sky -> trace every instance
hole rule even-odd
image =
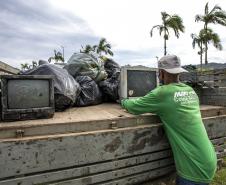
[[[194,49],[192,47],[191,33],[198,33],[203,26],[203,22],[195,23],[195,15],[200,14],[204,14],[204,6],[207,1],[201,0],[160,0],[156,1],[152,0],[0,0],[0,23],[1,27],[0,32],[0,60],[13,66],[19,68],[21,63],[36,61],[40,59],[46,60],[53,55],[53,50],[64,51],[65,58],[66,62],[74,52],[79,52],[81,45],[91,44],[90,45],[98,44],[99,40],[104,37],[112,46],[112,50],[114,53],[113,59],[121,65],[141,65],[153,67],[157,67],[157,58],[163,57],[163,38],[159,36],[158,30],[154,30],[153,37],[150,37],[150,31],[153,26],[157,24],[161,24],[161,12],[165,11],[169,14],[177,14],[182,18],[185,28],[185,33],[181,33],[178,40],[172,31],[167,42],[167,50],[168,54],[175,54],[179,56],[183,65],[199,63],[198,48]],[[208,56],[209,62],[226,63],[226,27],[212,24],[209,26],[220,35],[224,50],[220,51],[209,45]],[[209,0],[209,6],[210,10],[215,4],[219,5],[222,9],[226,10],[226,0]]]

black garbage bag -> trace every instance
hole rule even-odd
[[[107,73],[105,72],[103,62],[97,57],[92,54],[80,53],[74,53],[70,58],[67,63],[64,67],[69,73],[70,74],[75,78],[78,76],[88,76],[97,82],[103,80],[107,78]]]
[[[103,81],[99,82],[99,86],[104,95],[105,102],[106,101],[117,101],[119,98],[118,90],[119,86],[120,78],[119,80],[120,76],[120,71],[116,72],[110,77],[112,78],[109,78]]]
[[[92,105],[96,105],[102,103],[102,94],[98,86],[95,81],[88,76],[78,76],[77,78],[76,76],[76,81],[80,84],[81,88],[81,92],[77,98],[76,103],[75,101],[75,106],[79,106],[79,107]]]
[[[118,89],[119,85],[120,75],[120,68],[119,64],[117,64],[114,60],[110,59],[106,59],[104,65],[105,71],[107,72],[108,76],[108,78],[107,79],[102,81],[98,84],[100,88],[104,95],[104,101],[115,101],[119,99]]]
[[[40,65],[49,64],[49,62],[44,60],[40,59],[38,62],[39,67]]]
[[[107,58],[105,62],[104,63],[104,68],[108,75],[108,78],[110,78],[116,73],[120,72],[120,68],[119,64],[114,61],[114,60]]]
[[[73,106],[81,90],[80,86],[70,74],[64,69],[60,68],[55,65],[51,64],[42,64],[36,68],[26,71],[21,74],[26,75],[50,75],[54,76],[53,81],[54,87],[54,91],[55,107],[56,111],[62,111],[69,107]]]

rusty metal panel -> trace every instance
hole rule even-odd
[[[170,159],[173,161],[172,157],[172,153],[170,149],[162,151],[135,156],[129,157],[125,159],[121,159],[110,161],[92,164],[80,167],[75,167],[64,169],[58,169],[50,172],[40,173],[33,175],[28,175],[24,177],[20,177],[8,179],[9,180],[0,181],[0,185],[20,184],[21,185],[37,184],[56,181],[58,180],[74,178],[79,178],[83,176],[89,176],[93,174],[102,173],[106,172],[107,171],[112,171],[118,169],[127,168],[127,169],[132,166],[135,166],[140,164],[149,163],[153,161],[164,159]]]
[[[39,177],[43,177],[38,179],[37,175],[35,175],[28,177],[23,177],[10,180],[8,180],[0,182],[0,185],[21,184],[19,185],[40,184],[59,184],[63,183],[80,184],[78,185],[85,184],[90,184],[103,182],[110,181],[115,180],[113,179],[123,178],[129,175],[135,175],[138,173],[143,172],[149,170],[154,173],[156,169],[163,168],[168,166],[172,166],[174,162],[172,158],[165,158],[155,161],[147,162],[139,164],[127,166],[123,168],[118,167],[114,169],[110,170],[106,169],[105,171],[101,164],[97,165],[96,164],[96,168],[100,168],[102,167],[103,172],[98,172],[92,173],[94,172],[90,171],[90,167],[86,167],[86,169],[74,169],[75,173],[71,173],[70,176],[66,173],[63,173],[63,171],[56,173],[55,176],[50,176],[53,178],[48,178],[47,174]],[[91,166],[91,169],[95,170],[96,169]]]
[[[89,164],[97,162],[103,162],[109,160],[114,160],[118,158],[127,157],[140,154],[162,150],[167,148],[170,146],[167,142],[166,137],[161,126],[145,125],[147,126],[142,126],[113,130],[74,134],[69,134],[47,137],[39,137],[33,138],[4,140],[0,142],[0,167],[0,178],[3,178],[17,175],[28,174],[38,172],[43,172],[47,170],[51,170],[68,167]]]
[[[122,179],[120,179],[105,183],[101,183],[100,185],[136,185],[134,184],[138,185],[142,182],[144,182],[148,180],[154,179],[173,172],[175,171],[175,167],[173,166],[169,166],[167,167],[154,170],[156,171],[151,171],[145,172],[132,176],[127,177]],[[67,185],[65,184],[59,184],[62,185]]]
[[[2,168],[0,168],[0,185],[20,183],[24,184],[31,184],[31,182],[40,183],[49,182],[61,184],[80,184],[88,182],[90,176],[93,181],[102,183],[101,179],[115,179],[111,183],[119,184],[135,182],[143,177],[144,179],[156,177],[169,171],[160,169],[160,172],[154,169],[150,169],[153,165],[142,166],[146,164],[156,164],[158,167],[158,162],[165,157],[168,158],[169,146],[161,124],[154,125],[143,125],[125,128],[120,128],[96,131],[80,133],[75,133],[47,136],[32,137],[28,138],[8,139],[0,139],[0,164]],[[214,116],[216,117],[204,118],[203,120],[208,133],[213,142],[218,143],[218,157],[223,157],[225,154],[225,150],[222,150],[222,140],[226,135],[226,116]],[[162,167],[166,165],[163,161]],[[163,149],[164,153],[160,153]],[[116,174],[121,176],[114,176]],[[151,162],[156,161],[156,163]]]
[[[176,169],[173,165],[169,165],[172,163],[172,159],[171,161],[164,160],[164,167],[161,167],[163,164],[163,160],[161,161],[157,161],[153,162],[153,164],[145,164],[138,166],[131,167],[130,169],[123,169],[115,171],[108,172],[104,174],[100,174],[92,176],[87,177],[83,177],[79,179],[73,179],[65,181],[50,183],[52,185],[89,185],[102,182],[104,182],[100,184],[121,184],[123,185],[128,184],[131,179],[128,179],[128,176],[133,179],[134,175],[135,176],[140,173],[149,171],[149,179],[152,179],[168,173]],[[140,179],[140,182],[144,181],[144,179]],[[130,183],[131,184],[135,183],[134,182],[134,181]],[[156,162],[157,165],[155,165]],[[159,166],[161,166],[160,167],[156,167]]]

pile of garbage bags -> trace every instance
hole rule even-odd
[[[81,88],[79,84],[67,71],[67,70],[60,68],[53,64],[45,64],[45,63],[33,69],[26,71],[21,74],[26,75],[52,75],[53,77],[54,92],[55,106],[56,111],[62,111],[69,107],[73,106],[79,94],[80,94]]]
[[[88,76],[94,80],[94,81],[98,82],[106,78],[107,78],[107,74],[104,69],[103,62],[97,57],[91,54],[81,53],[74,53],[70,58],[67,63],[64,67],[72,76],[76,78],[78,76]]]
[[[74,53],[63,67],[60,67],[42,60],[39,61],[39,66],[33,69],[22,72],[19,74],[28,75],[52,75],[53,77],[54,90],[55,106],[56,111],[62,111],[72,106],[79,107],[95,105],[108,101],[115,101],[119,99],[118,91],[120,72],[120,66],[115,62],[111,59],[107,59],[103,62],[97,57],[91,54],[79,53]]]

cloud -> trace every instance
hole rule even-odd
[[[156,29],[152,37],[150,37],[150,29],[157,24],[161,24],[161,11],[165,11],[170,14],[177,14],[183,18],[185,29],[185,33],[180,35],[179,39],[175,38],[174,33],[170,34],[170,38],[167,42],[167,53],[179,55],[183,64],[199,64],[199,58],[197,54],[198,49],[192,49],[190,33],[198,33],[204,24],[195,22],[194,18],[196,14],[203,14],[205,2],[192,0],[187,2],[178,0],[174,0],[168,1],[164,0],[160,0],[154,4],[149,0],[135,1],[127,0],[109,0],[107,4],[105,0],[97,0],[93,1],[87,0],[24,0],[0,0],[0,22],[1,26],[0,33],[1,51],[0,60],[8,63],[14,66],[18,66],[22,62],[31,62],[32,60],[45,59],[53,55],[53,49],[61,50],[63,45],[65,52],[65,58],[68,59],[74,51],[79,51],[81,45],[92,44],[97,44],[101,36],[104,37],[113,45],[112,49],[115,54],[114,59],[121,65],[127,64],[136,65],[146,65],[151,66],[156,63],[156,55],[160,58],[163,54],[163,40]],[[211,62],[225,62],[226,54],[226,50],[218,51],[209,45],[208,55]],[[224,49],[225,48],[226,38],[224,35],[225,30],[222,26],[210,25],[211,28],[220,35]],[[219,0],[209,0],[209,4],[211,9],[215,4],[219,4],[222,8],[226,7],[226,2]]]
[[[117,50],[113,53],[115,53],[114,58],[120,65],[128,65],[126,64],[135,65],[142,65],[152,67],[157,67],[157,62],[156,57],[160,58],[162,55],[161,50],[160,50],[157,48],[153,48],[149,49],[131,50],[122,50],[124,49]]]
[[[48,59],[53,53],[53,49],[61,50],[61,46],[65,46],[65,55],[69,57],[72,53],[80,48],[82,44],[84,45],[88,43],[93,44],[99,40],[99,37],[94,35],[93,31],[85,21],[79,17],[73,14],[55,9],[43,0],[36,1],[34,0],[27,1],[23,0],[9,0],[5,1],[1,0],[0,13],[0,22],[1,26],[0,33],[0,41],[2,44],[0,45],[1,55],[0,60],[5,61],[10,64],[18,67],[20,62],[27,61],[37,60],[41,58]]]

